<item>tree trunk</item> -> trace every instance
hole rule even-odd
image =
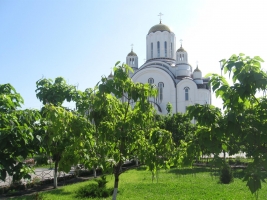
[[[138,168],[138,158],[137,156],[135,162],[136,160],[136,165]]]
[[[112,200],[116,200],[118,191],[119,177],[120,173],[121,165],[118,165],[114,167],[114,176],[115,178],[114,183],[114,187]]]
[[[58,162],[56,159],[55,163],[54,176],[54,187],[56,190],[57,186],[57,180],[58,166]]]
[[[94,178],[98,177],[96,175],[96,168],[94,166],[93,170],[94,174]]]

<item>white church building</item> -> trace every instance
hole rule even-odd
[[[154,84],[158,89],[158,97],[151,100],[159,114],[167,114],[166,107],[169,101],[172,105],[174,113],[180,112],[183,113],[186,111],[186,107],[195,104],[211,104],[211,90],[209,84],[209,78],[203,78],[202,73],[198,67],[198,66],[193,70],[191,65],[188,62],[188,53],[181,45],[176,51],[176,36],[167,25],[162,24],[160,19],[160,23],[150,28],[146,37],[146,61],[142,66],[138,67],[138,56],[132,49],[126,58],[126,63],[133,68],[134,73],[129,74],[134,82],[147,83]]]

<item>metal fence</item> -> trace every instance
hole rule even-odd
[[[21,184],[25,184],[34,181],[44,181],[49,179],[53,179],[54,177],[54,169],[35,169],[34,173],[30,174],[31,175],[31,179],[22,179],[20,180]],[[0,179],[0,187],[10,186],[12,183],[12,176],[10,176],[7,174],[5,181],[1,181]],[[58,172],[57,178],[58,177],[62,177],[73,176],[71,175],[75,174],[75,169],[76,168],[72,167],[69,173],[61,172],[63,171]]]

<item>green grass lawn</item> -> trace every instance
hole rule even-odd
[[[218,176],[211,176],[210,170],[205,168],[183,169],[179,169],[161,170],[159,173],[158,183],[156,180],[152,183],[151,177],[151,173],[143,168],[130,170],[120,176],[118,200],[125,200],[123,199],[132,200],[152,200],[156,199],[163,200],[177,200],[188,199],[192,200],[209,199],[207,200],[213,199],[228,200],[233,199],[237,200],[242,199],[246,200],[249,199],[255,199],[246,186],[246,183],[242,181],[243,174],[242,171],[236,171],[234,175],[235,179],[233,183],[227,185],[219,184],[218,181]],[[42,193],[45,200],[53,199],[60,200],[76,199],[75,196],[75,191],[81,186],[88,184],[88,181],[81,183],[65,186],[58,189]],[[267,188],[265,183],[259,193],[259,199],[267,199]],[[107,176],[108,184],[107,182],[107,187],[113,187],[114,176]],[[16,199],[21,199],[28,200],[34,197],[27,197],[13,198]]]

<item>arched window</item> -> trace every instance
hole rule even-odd
[[[165,57],[167,57],[167,42],[165,40],[164,45],[164,49]]]
[[[153,84],[154,83],[154,79],[153,78],[149,78],[148,81],[149,84]]]
[[[132,65],[134,65],[134,57],[132,60]]]
[[[190,88],[188,87],[186,87],[184,88],[185,92],[185,101],[188,101],[189,99],[189,92]]]
[[[153,43],[151,43],[151,60],[153,57]]]
[[[170,48],[171,52],[171,59],[173,56],[173,51],[172,42],[171,44],[171,50]]]
[[[157,57],[160,57],[160,42],[158,40],[157,45],[157,55],[158,53]]]
[[[162,102],[163,98],[163,91],[164,83],[163,82],[159,82],[158,85],[158,97],[160,104]]]

